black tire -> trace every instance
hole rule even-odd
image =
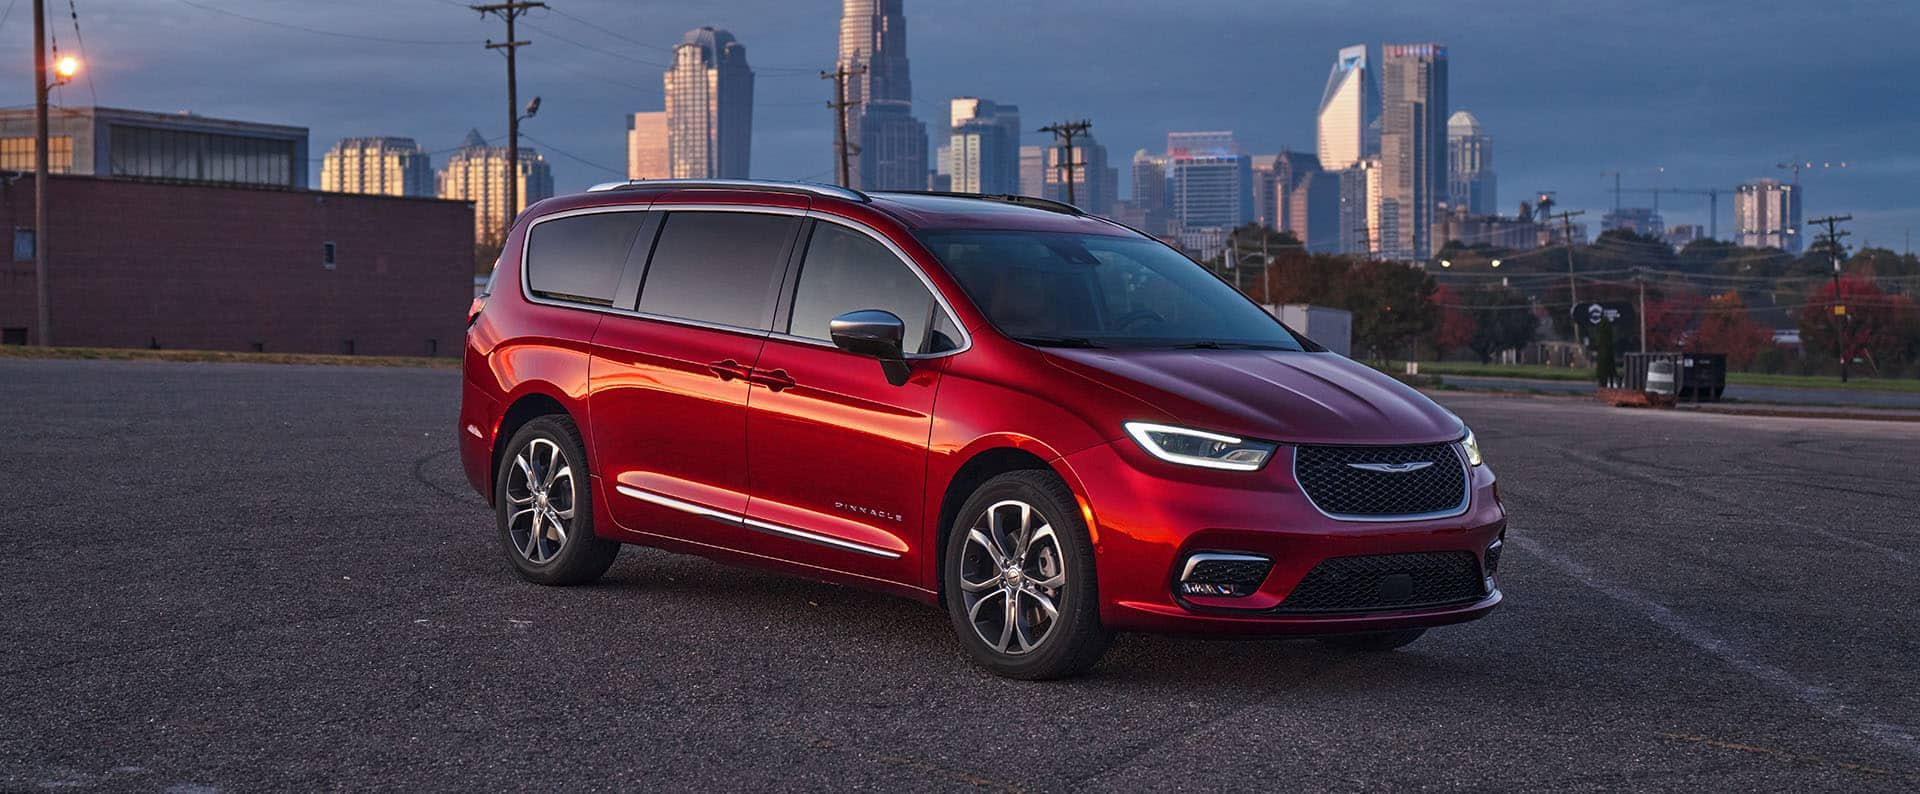
[[[1025,470],[1001,474],[983,483],[964,503],[946,542],[942,581],[950,618],[959,641],[976,662],[998,675],[1016,679],[1043,680],[1071,677],[1086,672],[1097,663],[1113,638],[1101,623],[1092,543],[1077,503],[1063,482],[1049,471]],[[1012,579],[998,573],[1007,569],[994,569],[984,545],[968,551],[973,528],[986,526],[988,507],[1001,506],[1003,523],[1020,508],[1003,506],[1015,502],[1024,504],[1051,530],[1052,544],[1039,523],[1032,523],[1025,533],[1031,543],[1012,565],[1023,572]],[[1003,650],[982,635],[995,629],[976,627],[975,616],[990,623],[997,613],[1004,627],[1008,597],[1031,617],[1040,635],[1022,649],[1027,633],[1000,632],[1007,649]],[[963,573],[974,583],[990,580],[1001,583],[971,592],[962,586]],[[1041,585],[1063,572],[1065,579],[1058,588]],[[1032,588],[1026,592],[1006,590],[1007,582]],[[1048,620],[1041,603],[1051,603],[1056,613]],[[1018,547],[1017,533],[1003,531]],[[970,616],[970,606],[981,607]]]
[[[496,475],[495,490],[496,524],[501,544],[510,564],[522,578],[539,584],[561,586],[587,583],[598,579],[613,563],[622,544],[595,536],[590,472],[580,432],[569,417],[557,414],[538,417],[524,425],[508,442]],[[530,495],[527,501],[515,503],[514,494],[531,494],[525,473],[516,473],[523,454],[540,480],[548,470],[565,476],[565,488],[556,477],[551,483],[545,500]],[[529,516],[524,511],[551,506],[555,515],[570,511],[562,535],[544,527],[538,535],[531,531],[545,515]],[[558,453],[558,463],[548,465],[549,453]]]
[[[1417,640],[1427,632],[1424,628],[1333,636],[1320,638],[1321,643],[1330,647],[1344,651],[1377,653],[1391,651],[1405,646]]]

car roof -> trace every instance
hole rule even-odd
[[[1086,213],[1062,203],[1016,196],[979,196],[940,193],[876,192],[869,194],[869,203],[909,227],[918,230],[976,229],[1055,231],[1110,235],[1129,235],[1128,230],[1118,224]]]
[[[814,209],[858,216],[860,209],[880,212],[912,230],[971,229],[1058,231],[1121,236],[1130,236],[1130,230],[1114,222],[1093,216],[1065,203],[1025,196],[899,191],[864,192],[839,186],[814,183],[732,179],[674,180],[612,182],[596,186],[588,191],[607,198],[591,203],[605,203],[616,194],[631,200],[643,197],[667,205],[684,201],[715,198],[726,193],[728,202],[753,203],[763,198],[771,205],[789,206],[809,198]]]

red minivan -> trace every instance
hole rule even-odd
[[[486,292],[470,309],[460,426],[465,474],[494,507],[501,547],[521,577],[547,585],[580,584],[601,577],[627,542],[901,594],[946,607],[961,645],[999,675],[1035,679],[1074,675],[1094,665],[1116,631],[1313,636],[1346,649],[1383,650],[1406,645],[1431,626],[1469,621],[1493,610],[1505,519],[1493,476],[1460,419],[1407,386],[1304,339],[1201,266],[1157,240],[1063,204],[1024,197],[872,192],[801,183],[666,180],[617,183],[535,204],[515,224]]]

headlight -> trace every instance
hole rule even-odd
[[[1277,448],[1277,444],[1242,439],[1237,437],[1187,428],[1140,422],[1126,422],[1123,426],[1140,447],[1157,458],[1176,464],[1228,470],[1251,471],[1261,468]]]
[[[1484,463],[1475,435],[1469,428],[1460,444],[1471,466],[1480,466]]]

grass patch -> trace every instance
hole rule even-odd
[[[1773,374],[1734,372],[1728,374],[1728,385],[1831,389],[1854,391],[1920,392],[1920,379],[1882,378],[1856,376],[1844,384],[1835,376]],[[1555,367],[1540,365],[1481,365],[1476,362],[1419,362],[1421,374],[1587,382],[1595,379],[1591,369]],[[1404,372],[1404,362],[1393,362],[1389,372]]]
[[[438,368],[458,368],[462,362],[458,357],[358,356],[322,354],[265,353],[219,351],[133,349],[74,347],[10,346],[0,346],[0,358],[22,359],[102,360],[237,363],[385,367]]]

